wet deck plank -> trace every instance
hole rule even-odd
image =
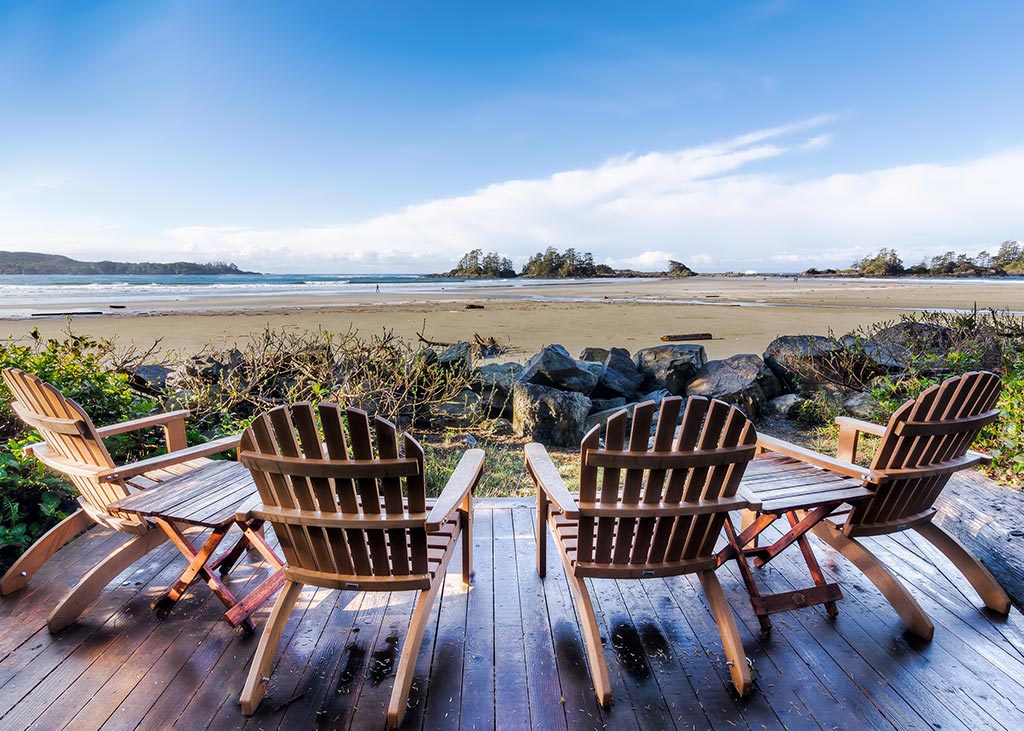
[[[473,587],[462,588],[456,556],[420,652],[405,728],[553,728],[805,729],[868,728],[1016,729],[1024,726],[1024,617],[1015,609],[1007,620],[986,611],[957,573],[926,544],[910,535],[872,540],[875,550],[899,569],[937,625],[935,640],[926,644],[904,635],[896,615],[870,583],[838,555],[818,544],[824,570],[847,594],[834,622],[819,607],[775,617],[775,630],[762,636],[733,566],[718,572],[735,611],[759,683],[751,697],[737,699],[730,689],[719,637],[698,584],[693,578],[591,583],[600,612],[615,700],[611,709],[601,709],[594,698],[575,612],[556,552],[548,551],[548,576],[541,581],[535,573],[531,501],[480,501],[475,522]],[[182,559],[170,545],[156,550],[115,580],[76,624],[55,636],[45,631],[45,616],[76,574],[105,554],[120,538],[96,528],[61,551],[21,593],[0,600],[0,729],[132,729],[136,728],[255,729],[382,727],[395,662],[414,595],[334,592],[306,587],[288,626],[266,700],[251,720],[241,716],[236,700],[256,643],[219,620],[221,608],[204,585],[196,586],[164,622],[149,612],[148,604],[179,571]],[[796,551],[757,573],[769,590],[784,591],[806,582]],[[232,573],[231,586],[254,586],[268,570],[251,556]],[[266,623],[270,604],[254,615],[259,627]]]

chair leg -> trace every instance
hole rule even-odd
[[[0,580],[0,595],[6,596],[24,588],[32,577],[42,566],[53,555],[69,540],[96,523],[84,510],[79,509],[60,522],[41,537],[16,561]]]
[[[750,669],[730,605],[714,572],[710,571],[700,571],[698,576],[720,633],[732,681],[738,693],[743,696],[751,691],[753,683]]]
[[[818,537],[853,563],[881,592],[907,626],[910,632],[925,640],[932,640],[934,633],[934,625],[918,603],[904,586],[888,570],[878,559],[859,542],[846,536],[834,526],[825,521],[811,529]]]
[[[433,603],[444,581],[444,564],[439,569],[430,588],[420,593],[417,599],[407,635],[396,670],[394,685],[387,710],[387,727],[391,729],[397,728],[405,714],[417,658]]]
[[[107,584],[137,560],[167,540],[163,531],[155,528],[142,535],[133,537],[106,557],[98,564],[81,577],[78,583],[59,603],[48,616],[47,625],[50,632],[55,633],[75,622],[87,606],[91,603]]]
[[[591,599],[583,578],[574,576],[572,568],[563,552],[560,550],[567,579],[579,617],[596,696],[601,706],[606,708],[611,705],[612,697],[611,685],[599,628]]]
[[[302,583],[286,580],[285,585],[278,597],[266,626],[261,636],[240,696],[240,702],[243,715],[252,715],[263,699],[276,652],[291,613],[303,587]]]
[[[955,565],[968,580],[989,608],[1004,615],[1009,613],[1011,606],[1011,600],[999,583],[987,568],[954,538],[933,523],[929,522],[914,527],[916,531],[930,542]]]
[[[537,569],[538,575],[542,578],[546,576],[547,532],[547,525],[548,511],[549,507],[547,498],[543,491],[538,488],[537,493],[536,518],[536,529],[535,538],[537,553]]]

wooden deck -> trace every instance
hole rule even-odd
[[[897,566],[937,625],[934,642],[925,644],[904,637],[898,619],[879,594],[850,564],[816,542],[825,572],[840,583],[847,597],[835,622],[819,607],[777,616],[771,635],[761,636],[736,570],[727,566],[718,572],[735,610],[757,681],[755,692],[742,701],[731,694],[717,631],[695,580],[594,581],[593,592],[605,630],[615,701],[608,711],[597,707],[568,588],[555,551],[549,551],[548,577],[541,582],[534,569],[533,510],[529,501],[477,501],[474,544],[475,582],[467,593],[460,584],[457,552],[421,651],[405,728],[444,729],[588,728],[699,729],[1024,729],[1024,619],[1015,608],[1008,621],[987,613],[956,572],[913,535],[873,540],[872,545]],[[382,728],[397,654],[412,608],[412,594],[334,593],[307,587],[288,627],[266,701],[251,720],[242,716],[236,701],[256,642],[218,620],[223,608],[205,585],[195,586],[164,622],[153,617],[148,604],[181,570],[185,561],[171,545],[154,551],[111,584],[77,624],[52,637],[43,624],[49,609],[76,574],[124,537],[95,528],[61,551],[22,593],[0,600],[0,729],[237,729]],[[770,591],[804,586],[806,569],[795,550],[758,574]],[[254,557],[236,569],[228,586],[241,589],[267,576]],[[265,624],[270,604],[253,615],[259,628]]]

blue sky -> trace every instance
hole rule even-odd
[[[954,248],[972,253],[1024,235],[1024,2],[713,2],[648,3],[3,2],[0,9],[0,249],[45,251],[86,258],[227,260],[264,271],[432,271],[447,269],[469,248],[500,251],[518,261],[550,244],[586,250],[615,265],[657,269],[672,257],[704,271],[791,271],[850,263],[857,255],[891,245],[910,263]]]

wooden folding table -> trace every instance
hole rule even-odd
[[[760,454],[747,465],[739,493],[747,499],[756,516],[737,533],[730,519],[724,524],[729,543],[718,553],[718,566],[732,559],[736,560],[753,608],[763,630],[771,629],[770,614],[824,604],[829,615],[834,616],[839,612],[835,603],[843,597],[838,584],[826,582],[806,534],[820,522],[840,512],[844,506],[871,497],[874,493],[856,478],[841,476],[787,457],[773,454]],[[813,581],[813,586],[785,592],[761,594],[746,558],[752,556],[755,567],[762,567],[794,543],[798,544]],[[789,529],[771,545],[758,546],[758,537],[783,515],[788,519]]]
[[[282,562],[267,543],[262,533],[262,521],[247,517],[248,510],[259,504],[259,496],[248,469],[236,461],[214,461],[209,464],[166,481],[150,490],[139,492],[112,504],[112,508],[146,517],[160,527],[190,563],[179,579],[154,602],[153,609],[163,619],[197,577],[202,577],[227,608],[223,618],[233,627],[242,626],[249,633],[255,628],[249,616],[283,585]],[[242,599],[237,599],[217,574],[226,575],[248,547],[255,548],[274,569],[272,574]],[[183,531],[189,525],[211,530],[203,545],[197,548]],[[213,555],[233,526],[237,526],[242,534],[232,547],[214,559]]]

